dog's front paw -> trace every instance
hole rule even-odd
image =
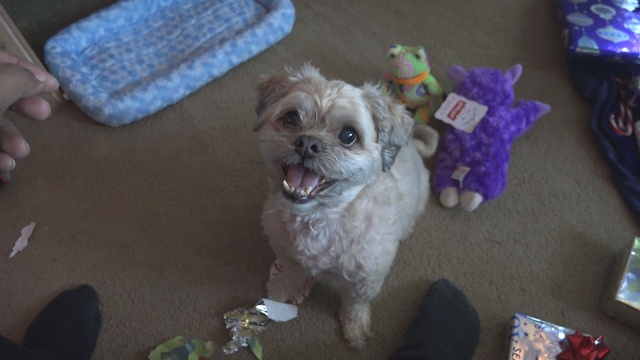
[[[294,265],[288,265],[287,267],[276,260],[272,265],[269,282],[267,284],[267,295],[269,299],[281,302],[287,302],[298,305],[302,303],[308,296],[312,287],[315,283],[315,278],[309,276],[300,268],[298,268]]]
[[[363,348],[366,344],[367,341],[372,335],[370,328],[370,314],[369,303],[365,304],[355,304],[347,307],[343,307],[340,312],[340,318],[342,325],[343,335],[351,347],[358,349]]]
[[[294,304],[298,304],[298,302],[290,301],[290,291],[286,285],[281,281],[271,279],[267,284],[267,297],[272,300],[280,302],[290,302]]]

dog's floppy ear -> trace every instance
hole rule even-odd
[[[259,130],[266,118],[262,116],[264,111],[271,105],[281,98],[284,94],[289,75],[284,73],[278,73],[280,74],[266,75],[261,78],[257,87],[257,101],[255,109],[257,116],[253,129],[255,131]]]
[[[410,117],[404,106],[379,89],[381,87],[366,83],[363,87],[363,96],[369,104],[378,135],[378,141],[381,146],[382,168],[383,172],[388,171],[393,164],[400,149],[408,143],[414,124],[414,120]]]

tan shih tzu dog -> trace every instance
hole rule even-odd
[[[273,300],[299,303],[306,297],[313,279],[321,274],[331,274],[343,283],[340,316],[344,336],[352,347],[362,347],[370,335],[370,302],[379,292],[392,264],[400,241],[408,236],[427,203],[429,191],[429,174],[422,159],[435,151],[439,135],[428,126],[414,126],[414,121],[404,107],[372,84],[356,87],[341,81],[327,80],[313,67],[306,65],[298,72],[290,71],[265,77],[258,86],[257,117],[254,130],[258,132],[260,150],[267,164],[268,196],[262,216],[263,227],[277,259],[276,267],[279,273],[267,283],[267,296]]]

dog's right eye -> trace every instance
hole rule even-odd
[[[285,127],[296,127],[300,124],[300,119],[299,115],[297,111],[289,111],[291,112],[287,112],[283,118],[283,123]]]

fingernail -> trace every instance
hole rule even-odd
[[[38,80],[43,83],[46,83],[48,78],[47,75],[39,72],[35,74],[35,75]]]

